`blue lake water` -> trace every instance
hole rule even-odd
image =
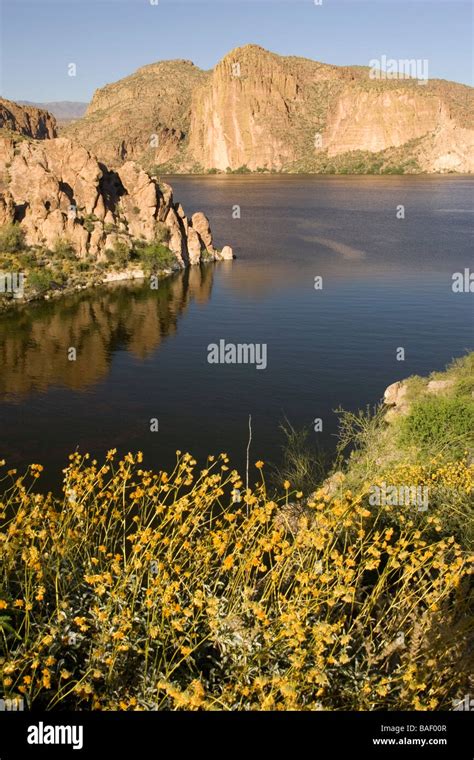
[[[169,468],[176,449],[191,451],[198,459],[225,450],[240,469],[244,463],[249,413],[252,417],[252,460],[278,461],[283,440],[278,427],[285,416],[297,427],[323,419],[323,433],[312,432],[315,441],[330,449],[337,427],[336,406],[355,410],[377,402],[389,383],[412,374],[428,374],[473,348],[473,295],[452,292],[452,274],[473,266],[474,180],[467,177],[421,177],[181,176],[168,179],[188,215],[201,209],[209,216],[217,246],[232,244],[237,260],[194,268],[162,282],[157,292],[145,284],[103,288],[28,307],[0,317],[0,385],[1,457],[19,468],[34,460],[47,466],[45,484],[55,484],[69,452],[79,448],[99,457],[109,448],[144,451],[147,465]],[[261,371],[251,364],[208,364],[208,345],[223,339],[228,343],[267,344],[267,368]],[[77,362],[68,362],[67,348],[77,347]],[[150,419],[158,419],[159,432],[150,432]],[[397,348],[405,349],[405,361],[397,361]],[[398,206],[404,205],[405,219],[397,219]],[[315,277],[322,277],[323,289],[315,290]]]

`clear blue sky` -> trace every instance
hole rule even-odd
[[[65,100],[89,100],[96,88],[130,74],[140,66],[162,59],[185,58],[206,69],[213,67],[219,59],[233,48],[251,42],[281,54],[300,55],[328,63],[366,65],[373,57],[429,59],[429,78],[444,78],[473,85],[472,33],[472,4],[456,0],[374,0],[370,2],[355,0],[323,0],[322,6],[315,6],[314,0],[217,0],[213,2],[160,0],[156,7],[147,0],[1,0],[0,94],[10,99],[40,101]],[[66,68],[71,61],[77,65],[77,77],[69,77]]]

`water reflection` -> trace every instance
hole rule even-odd
[[[179,319],[193,301],[203,304],[209,300],[213,283],[214,265],[192,268],[160,282],[159,290],[151,290],[147,284],[137,283],[111,285],[64,297],[58,300],[29,305],[9,313],[0,319],[0,394],[5,400],[16,401],[33,391],[44,391],[51,386],[61,385],[71,389],[82,390],[102,380],[109,372],[112,353],[123,348],[142,361],[155,350],[166,337],[176,333]],[[77,361],[68,360],[68,350],[71,346],[77,349]]]

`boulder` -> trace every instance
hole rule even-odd
[[[387,387],[384,393],[384,404],[392,406],[400,406],[403,402],[406,395],[407,390],[407,386],[401,381],[397,381]]]
[[[183,267],[188,258],[188,254],[186,242],[180,222],[179,218],[176,213],[173,207],[169,207],[165,220],[165,223],[169,230],[170,234],[168,245],[168,247],[172,250],[181,266]]]
[[[398,415],[407,413],[410,408],[406,399],[407,387],[406,383],[403,381],[397,381],[386,388],[384,395],[384,404],[390,407],[385,415],[385,422],[392,422]]]
[[[447,391],[454,385],[454,381],[448,379],[446,380],[432,380],[428,382],[427,389],[428,392],[434,394],[441,394],[446,391]]]
[[[231,260],[234,258],[233,251],[232,247],[227,245],[222,248],[222,249],[218,257],[219,259],[224,260]]]
[[[187,235],[187,245],[190,264],[198,264],[201,259],[201,240],[199,236],[195,230],[191,227],[189,227]]]

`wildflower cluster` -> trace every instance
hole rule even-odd
[[[22,696],[31,707],[118,710],[201,709],[215,710],[438,709],[451,705],[451,699],[466,687],[469,631],[467,584],[470,558],[434,514],[412,516],[387,506],[376,510],[367,507],[367,490],[354,493],[342,487],[331,497],[323,488],[306,501],[285,482],[278,497],[268,496],[262,461],[256,463],[257,484],[247,490],[225,454],[209,458],[203,470],[190,455],[177,452],[176,466],[171,473],[143,469],[142,454],[128,454],[118,462],[112,449],[102,465],[76,452],[64,472],[63,498],[37,492],[38,464],[23,477],[12,472],[4,477],[0,509],[0,664],[5,697]],[[431,469],[429,477],[436,487],[472,493],[473,469],[464,462]],[[410,482],[424,481],[426,473],[409,472]],[[231,498],[234,488],[242,491],[239,503]]]

